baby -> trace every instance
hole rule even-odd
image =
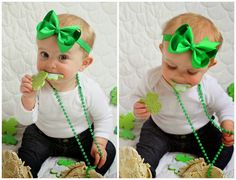
[[[134,100],[133,111],[137,119],[146,120],[142,127],[139,141],[136,148],[139,154],[150,167],[153,177],[156,176],[155,170],[164,154],[168,152],[184,152],[193,154],[199,157],[204,157],[207,163],[211,163],[215,166],[223,170],[230,160],[233,152],[234,135],[233,137],[234,123],[233,124],[234,115],[234,106],[232,101],[214,78],[205,73],[218,62],[214,57],[222,44],[223,40],[221,34],[213,23],[207,18],[197,14],[190,13],[186,13],[177,16],[169,20],[166,24],[163,31],[163,40],[159,47],[162,54],[162,66],[151,69],[137,88],[134,93]],[[145,97],[148,92],[156,92],[159,96],[159,100],[162,106],[160,112],[156,115],[151,114],[144,103],[139,99]],[[219,118],[220,127],[215,123],[213,113]]]
[[[32,76],[26,74],[22,79],[20,89],[22,94],[20,103],[22,108],[17,109],[16,116],[25,117],[20,119],[20,123],[24,125],[28,125],[24,133],[21,146],[18,151],[18,156],[31,168],[31,172],[34,178],[36,178],[42,164],[49,156],[64,156],[73,158],[85,162],[89,170],[94,169],[93,165],[97,166],[95,170],[100,174],[104,175],[110,167],[115,157],[116,150],[113,144],[108,140],[113,128],[113,119],[111,110],[107,102],[107,98],[97,83],[82,73],[93,62],[93,58],[89,54],[95,39],[95,34],[87,22],[81,18],[70,14],[65,14],[57,15],[52,9],[37,26],[37,44],[38,48],[37,65],[38,71],[43,71],[49,74],[58,75],[63,78],[56,80],[46,80],[45,84],[40,90],[35,91],[32,86]]]

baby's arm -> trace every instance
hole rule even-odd
[[[234,131],[234,121],[233,123],[234,117],[234,105],[231,99],[217,82],[215,79],[208,75],[207,80],[208,80],[206,84],[205,83],[206,93],[206,99],[207,107],[217,114],[215,115],[218,117],[220,125],[223,128],[230,131]],[[230,135],[226,133],[223,133],[222,141],[226,146],[230,146],[233,145],[234,137],[234,135]]]
[[[102,153],[102,157],[100,157],[99,152],[95,143],[96,142],[93,142],[91,150],[91,156],[94,157],[95,160],[94,165],[97,165],[99,169],[105,164],[107,157],[107,153],[105,149],[107,144],[108,140],[102,137],[96,137],[96,141]]]
[[[234,143],[234,135],[230,134],[232,135],[225,133],[223,133],[223,135],[222,140],[226,147],[227,146],[232,146]],[[231,120],[225,120],[221,123],[221,127],[225,129],[230,131],[234,131],[234,122]]]
[[[33,90],[32,85],[32,77],[29,75],[25,75],[22,79],[21,83],[20,90],[22,94],[21,99],[23,107],[27,110],[30,111],[34,108],[36,101],[36,91]]]
[[[38,100],[36,94],[36,92],[32,91],[32,80],[31,76],[27,75],[26,75],[22,78],[20,88],[21,95],[20,93],[16,98],[17,102],[17,105],[14,110],[14,114],[17,118],[20,124],[27,126],[37,121],[38,113]]]
[[[133,110],[134,116],[135,114],[136,119],[147,120],[150,116],[151,115],[146,106],[144,102],[140,102],[140,99],[146,97],[147,93],[150,92],[154,91],[153,89],[157,84],[158,81],[161,77],[161,72],[160,67],[159,67],[149,70],[147,73],[142,79],[141,81],[132,93],[131,98],[131,102],[133,106],[132,108]]]

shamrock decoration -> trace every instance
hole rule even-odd
[[[45,83],[45,79],[47,78],[48,74],[47,72],[41,71],[36,75],[33,75],[32,78],[32,84],[33,90],[36,90],[34,91],[38,90],[43,87]]]
[[[228,95],[231,97],[232,97],[233,102],[234,100],[234,83],[232,83],[228,86],[227,91]]]
[[[16,139],[14,136],[16,134],[17,130],[16,128],[18,123],[16,119],[13,117],[12,117],[7,120],[8,119],[4,119],[2,123],[2,134],[3,134],[2,138],[2,142],[9,145],[16,145],[18,141]]]
[[[15,135],[16,133],[16,127],[18,123],[16,119],[13,117],[9,118],[8,120],[6,119],[3,120],[2,125],[2,133],[4,134],[11,135]]]
[[[185,165],[187,165],[185,163],[181,162],[177,162],[173,164],[169,164],[168,166],[168,170],[172,171],[177,175],[179,173],[179,169]]]
[[[146,98],[144,98],[140,99],[140,102],[142,102],[146,104],[148,111],[154,115],[158,113],[160,111],[161,107],[161,105],[159,101],[158,100],[158,94],[154,92],[148,92],[146,96]]]
[[[50,170],[50,174],[54,175],[58,178],[60,178],[60,173],[61,175],[60,171],[54,168],[51,168]]]
[[[76,161],[68,159],[59,159],[57,162],[58,165],[62,166],[66,166],[66,167],[76,164]]]
[[[187,162],[194,159],[195,158],[186,154],[177,154],[175,159],[177,160],[175,161],[186,162]]]
[[[115,127],[113,132],[115,133],[113,134],[117,134],[117,126]]]
[[[129,130],[123,129],[122,129],[119,134],[121,138],[133,140],[135,139],[135,136],[133,132]]]
[[[12,135],[8,134],[4,134],[2,137],[2,142],[8,145],[16,145],[18,142],[16,138]]]
[[[134,113],[129,112],[129,113],[125,115],[121,114],[123,115],[120,115],[119,122],[119,127],[122,128],[127,129],[125,130],[130,130],[134,128],[134,124],[135,118],[133,114]]]
[[[115,87],[111,90],[110,95],[110,103],[114,105],[117,105],[117,87]]]

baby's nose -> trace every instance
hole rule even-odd
[[[56,61],[52,59],[50,59],[49,61],[48,59],[47,66],[46,64],[47,68],[51,69],[55,69],[56,67]]]

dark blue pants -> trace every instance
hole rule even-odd
[[[49,156],[62,156],[74,158],[80,161],[85,161],[80,149],[74,137],[65,139],[47,137],[43,132],[39,130],[35,124],[34,124],[27,127],[24,133],[21,146],[18,151],[18,155],[24,162],[25,160],[25,165],[31,166],[31,171],[34,178],[36,178],[42,164]],[[87,155],[92,166],[94,162],[94,158],[90,154],[93,140],[91,135],[88,129],[80,134],[79,133],[79,137]],[[96,168],[96,171],[103,175],[105,174],[110,167],[114,160],[116,152],[114,145],[109,141],[106,147],[107,154],[107,158],[106,162],[101,169]]]
[[[151,164],[151,171],[154,178],[156,175],[155,171],[158,165],[160,160],[166,152],[182,152],[194,154],[198,157],[204,157],[200,148],[197,142],[193,133],[185,135],[175,135],[166,133],[159,128],[151,118],[145,122],[141,130],[140,138],[136,148],[138,152],[144,160],[144,162]],[[222,142],[221,137],[222,139],[222,133],[209,122],[208,124],[198,130],[197,132],[209,158],[211,162],[212,161]],[[233,153],[234,147],[233,146],[229,147],[224,147],[222,151],[214,165],[219,168],[223,170],[226,166],[230,160]]]

